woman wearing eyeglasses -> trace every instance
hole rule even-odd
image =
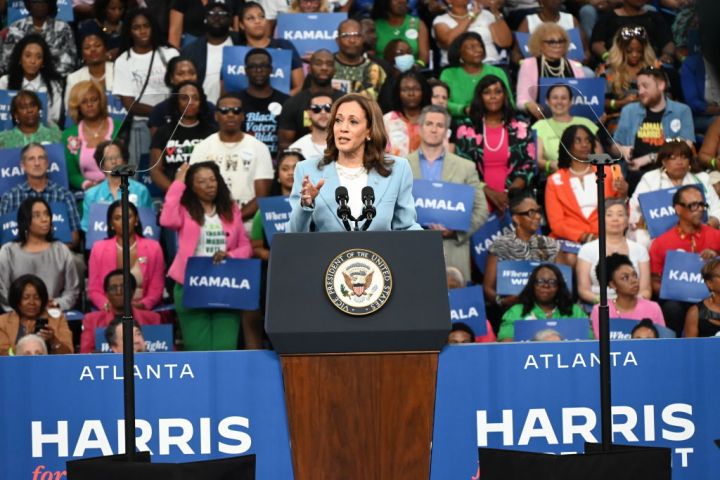
[[[514,341],[514,326],[517,321],[528,320],[538,320],[568,318],[587,318],[586,314],[579,305],[573,303],[571,294],[565,281],[558,267],[552,264],[543,264],[533,270],[526,285],[518,296],[518,303],[510,308],[503,316],[499,331],[497,336],[498,340],[503,342]]]
[[[431,103],[432,92],[427,80],[419,73],[412,70],[403,73],[394,81],[393,90],[393,109],[383,116],[384,125],[388,136],[387,152],[395,156],[406,157],[409,153],[418,149],[420,145],[420,129],[419,120],[421,109]]]
[[[533,13],[525,17],[518,27],[517,31],[532,34],[538,27],[544,23],[555,23],[559,25],[567,31],[574,29],[578,30],[581,38],[585,61],[590,59],[589,41],[577,18],[572,14],[561,10],[564,6],[564,0],[539,0],[540,7],[538,13]],[[513,54],[519,54],[519,48]]]
[[[583,78],[585,75],[581,63],[566,58],[569,46],[569,37],[567,33],[560,25],[553,23],[544,23],[537,28],[528,41],[528,48],[532,56],[522,60],[518,74],[516,99],[519,109],[528,113],[539,120],[545,117],[544,113],[538,103],[539,84],[542,78]]]

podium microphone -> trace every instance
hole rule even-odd
[[[349,198],[349,194],[347,188],[343,186],[338,186],[335,192],[335,199],[338,204],[337,215],[341,219],[346,230],[350,232],[351,228],[349,221],[352,217],[351,216],[351,211],[348,205]]]
[[[363,188],[361,193],[364,206],[362,211],[362,215],[366,220],[362,228],[362,231],[366,231],[369,227],[373,219],[376,214],[376,210],[373,204],[375,200],[374,192],[373,187],[367,186]]]

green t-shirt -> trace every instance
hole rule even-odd
[[[497,337],[498,341],[500,341],[514,338],[514,325],[516,321],[523,320],[538,320],[568,318],[587,318],[587,315],[578,304],[572,304],[572,310],[570,315],[563,315],[557,308],[553,311],[551,316],[548,317],[542,309],[538,305],[534,305],[531,311],[526,315],[522,315],[523,309],[523,304],[516,304],[506,311],[503,317]],[[592,331],[588,322],[589,338],[592,338]]]
[[[585,117],[575,116],[568,122],[559,122],[552,118],[538,121],[531,128],[537,132],[537,138],[542,139],[543,147],[543,156],[546,161],[557,162],[559,153],[560,143],[560,139],[564,131],[569,127],[575,125],[582,125],[588,127],[595,135],[598,130],[598,126]]]
[[[36,132],[30,135],[26,135],[20,131],[18,127],[0,133],[0,148],[17,148],[26,146],[30,143],[51,144],[57,144],[61,143],[62,134],[56,125],[52,125],[48,127],[41,124]]]
[[[488,75],[494,75],[500,78],[509,94],[511,104],[514,108],[515,102],[511,87],[506,74],[501,68],[488,64],[484,64],[480,74],[469,74],[461,67],[450,67],[443,70],[439,79],[448,84],[450,88],[450,95],[448,103],[448,109],[453,117],[460,119],[466,118],[465,108],[470,105],[474,96],[476,87],[480,80]]]
[[[249,237],[251,241],[254,240],[264,240],[264,230],[261,211],[258,209],[256,213],[253,218],[252,225]]]
[[[420,19],[407,14],[402,24],[398,27],[389,24],[386,19],[379,19],[375,21],[377,38],[376,45],[376,51],[379,57],[383,57],[384,51],[388,43],[394,39],[402,39],[409,45],[416,60],[418,59],[419,51],[419,47],[418,43],[420,28]]]

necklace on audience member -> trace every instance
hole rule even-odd
[[[583,176],[590,171],[591,167],[590,166],[586,166],[586,167],[584,170],[580,171],[578,171],[574,169],[571,167],[569,167],[569,171],[573,174],[577,176]]]
[[[136,248],[136,245],[137,241],[135,240],[131,245],[130,243],[129,249],[132,250]],[[117,243],[116,241],[116,246],[118,250],[122,250],[123,248],[122,243]]]
[[[559,64],[556,68],[548,63],[543,54],[541,57],[541,65],[542,77],[563,77],[565,69],[565,57],[560,57]]]
[[[453,14],[448,8],[447,12],[450,17],[456,20],[462,20],[470,17],[470,13],[469,12],[463,15],[459,15]]]
[[[179,125],[185,128],[192,128],[198,126],[200,122],[198,121],[200,120],[196,120],[196,121],[192,123],[186,124],[181,121]]]
[[[104,130],[107,125],[106,121],[104,120],[103,120],[98,128],[94,130],[90,129],[90,128],[86,121],[83,121],[83,125],[86,135],[86,136],[90,136],[94,139],[96,139],[100,137],[100,133]]]
[[[90,74],[88,75],[92,78],[90,79],[96,83],[103,83],[106,77],[106,75],[104,72],[103,75],[99,77],[94,76],[94,75]]]
[[[622,308],[624,309],[619,308],[616,299],[613,299],[611,300],[614,306],[616,311],[618,314],[625,313],[631,313],[634,311],[635,307],[628,309]]]
[[[501,148],[505,140],[506,129],[503,126],[501,129],[501,133],[500,140],[497,146],[493,147],[488,143],[488,139],[486,129],[486,123],[487,122],[483,121],[483,141],[486,151],[497,152]]]

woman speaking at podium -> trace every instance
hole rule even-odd
[[[336,101],[330,114],[330,127],[327,138],[327,147],[322,158],[311,158],[297,164],[294,175],[295,180],[290,199],[292,210],[288,232],[306,232],[311,231],[328,232],[350,230],[350,221],[343,222],[338,213],[338,207],[346,203],[351,217],[358,219],[361,228],[366,221],[367,206],[372,202],[375,212],[367,229],[374,231],[403,230],[419,230],[412,194],[413,178],[407,159],[385,155],[387,140],[381,111],[377,103],[357,94],[347,94]]]

